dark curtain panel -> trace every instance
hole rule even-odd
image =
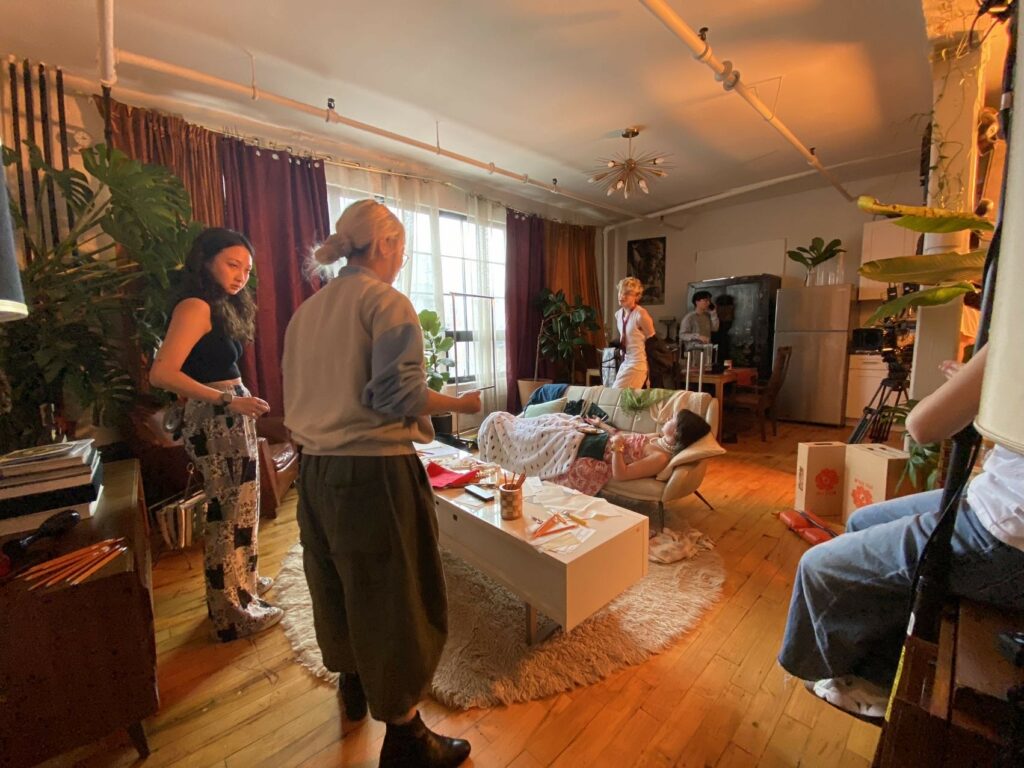
[[[517,379],[534,377],[536,342],[542,316],[535,302],[545,284],[544,220],[536,216],[523,214],[508,208],[506,222],[506,320],[507,382],[508,386],[507,411],[517,413],[522,409],[519,399]],[[541,360],[541,377],[546,373],[545,361]]]
[[[325,174],[322,162],[295,157],[282,150],[259,149],[234,139],[222,139],[221,150],[226,192],[225,226],[243,233],[252,241],[255,251],[254,261],[258,279],[256,298],[258,308],[255,343],[247,347],[242,363],[242,375],[246,385],[270,404],[272,414],[283,414],[281,362],[285,329],[294,311],[317,288],[303,276],[303,263],[313,246],[327,238],[330,230]]]
[[[594,308],[598,314],[597,321],[602,324],[602,328],[587,334],[587,339],[596,349],[605,346],[605,336],[601,314],[598,274],[595,251],[597,228],[590,226],[580,226],[544,220],[545,239],[544,248],[546,259],[546,286],[553,291],[563,290],[570,302],[574,302],[576,296],[580,296],[583,303]]]
[[[111,115],[113,146],[132,158],[148,164],[157,164],[165,166],[181,179],[192,200],[193,219],[208,226],[224,226],[224,193],[220,151],[221,136],[201,126],[190,124],[180,118],[126,105],[112,100]],[[103,110],[101,97],[94,97],[102,115]]]

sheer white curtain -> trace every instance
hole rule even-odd
[[[506,397],[505,356],[505,208],[501,205],[437,183],[326,164],[328,194],[333,224],[349,203],[371,196],[386,204],[405,224],[408,260],[395,285],[409,297],[417,311],[428,308],[438,312],[446,330],[456,333],[457,370],[451,371],[460,391],[483,386],[484,414],[503,406]],[[468,429],[480,420],[463,418],[458,428]]]

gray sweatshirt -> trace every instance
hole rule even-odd
[[[415,310],[408,298],[364,268],[346,265],[337,277],[299,307],[287,327],[282,364],[286,426],[306,453],[314,455],[390,455],[414,453],[412,442],[430,442],[434,435],[429,416],[422,415],[427,397],[422,333]]]

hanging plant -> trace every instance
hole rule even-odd
[[[875,311],[868,320],[869,325],[881,324],[886,318],[896,316],[913,307],[942,305],[978,290],[974,285],[981,282],[987,250],[975,250],[964,254],[953,252],[934,254],[921,254],[867,262],[860,267],[859,272],[862,276],[881,282],[897,283],[902,282],[925,284],[933,287],[904,295],[884,304]],[[887,216],[893,224],[918,232],[933,233],[948,233],[967,230],[979,232],[993,230],[992,223],[974,213],[896,204],[883,204],[868,195],[858,198],[858,207],[867,213]]]

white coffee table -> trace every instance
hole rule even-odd
[[[524,500],[523,518],[511,521],[501,519],[498,501],[484,503],[460,489],[435,491],[437,516],[441,544],[522,598],[526,605],[527,639],[531,643],[539,641],[537,614],[542,613],[568,631],[602,608],[648,573],[648,518],[620,507],[612,507],[615,515],[587,520],[595,533],[570,553],[539,551],[528,540],[526,521],[531,515],[543,519],[549,515],[538,505]],[[428,450],[431,446],[416,446]]]

